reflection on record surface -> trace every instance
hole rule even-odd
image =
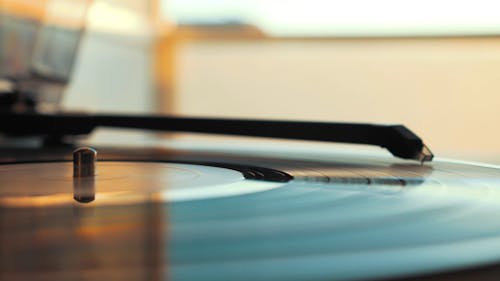
[[[82,203],[74,199],[74,181],[70,162],[47,156],[48,163],[0,164],[0,241],[1,245],[0,266],[2,279],[60,280],[75,279],[103,280],[116,279],[231,280],[271,279],[282,280],[321,280],[326,278],[351,279],[394,277],[454,269],[499,260],[500,256],[495,249],[500,245],[500,224],[495,218],[500,209],[500,170],[496,168],[439,160],[430,165],[417,165],[382,157],[363,161],[354,157],[336,157],[334,161],[259,156],[241,156],[216,152],[187,153],[171,151],[154,151],[153,162],[140,162],[141,154],[117,154],[112,150],[104,150],[93,183],[95,197],[93,201]],[[278,182],[259,178],[248,178],[235,168],[224,168],[236,163],[276,170],[290,175],[287,181]]]

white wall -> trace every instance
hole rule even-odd
[[[500,38],[437,39],[345,39],[318,41],[214,42],[193,42],[180,46],[176,63],[177,74],[176,112],[180,114],[237,117],[394,123],[405,124],[420,135],[438,155],[461,157],[500,163]]]

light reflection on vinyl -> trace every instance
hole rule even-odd
[[[241,194],[252,192],[258,192],[277,187],[277,184],[263,181],[259,182],[244,182],[244,177],[237,171],[206,166],[165,163],[131,162],[103,162],[99,164],[96,177],[92,181],[99,204],[125,204],[149,202],[153,193],[159,201],[203,199]],[[0,205],[16,207],[61,205],[73,203],[73,185],[72,164],[68,162],[51,162],[47,163],[35,163],[4,165],[0,165],[0,182],[9,188],[0,189]]]
[[[264,157],[226,157],[224,161],[265,167],[291,174],[294,178],[287,182],[246,179],[237,170],[206,166],[207,159],[198,155],[181,157],[175,161],[190,163],[198,159],[203,165],[143,162],[101,162],[98,167],[95,201],[84,205],[73,201],[71,167],[67,162],[0,165],[0,277],[4,280],[65,280],[69,279],[96,280],[122,279],[221,280],[310,280],[391,278],[454,269],[500,261],[500,221],[496,218],[500,211],[500,168],[439,160],[425,166],[384,158],[371,159],[338,157],[335,161],[319,161]]]

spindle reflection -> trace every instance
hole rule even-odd
[[[89,203],[95,200],[95,178],[93,177],[87,177],[83,178],[74,178],[73,181],[73,197],[77,202],[82,203]]]

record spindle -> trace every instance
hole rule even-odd
[[[95,149],[88,147],[82,147],[77,149],[73,153],[73,173],[74,199],[78,202],[83,203],[87,203],[91,202],[95,200],[95,176],[97,153]]]

